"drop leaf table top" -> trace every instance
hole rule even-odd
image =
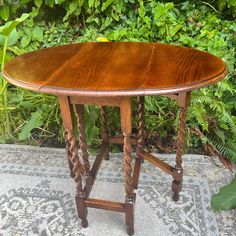
[[[213,84],[222,79],[226,74],[226,67],[223,61],[215,56],[208,53],[193,49],[184,47],[155,43],[131,42],[89,42],[53,47],[39,50],[35,52],[26,53],[11,60],[5,65],[3,73],[5,78],[11,83],[21,87],[45,93],[56,94],[62,94],[68,96],[126,96],[157,95],[175,93],[193,90]]]

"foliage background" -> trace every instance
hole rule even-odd
[[[206,152],[207,154],[218,155],[223,161],[225,156],[236,163],[236,85],[235,62],[236,28],[235,18],[236,12],[236,0],[200,1],[183,1],[129,0],[40,0],[0,0],[0,44],[2,48],[0,54],[2,65],[12,57],[30,51],[61,44],[67,44],[77,42],[95,41],[99,37],[103,37],[111,41],[144,41],[161,42],[192,47],[212,53],[220,57],[227,63],[229,74],[224,80],[216,85],[193,92],[191,105],[188,112],[187,141],[186,148],[193,152]],[[63,133],[57,100],[53,96],[27,91],[5,83],[1,75],[0,82],[0,143],[26,143],[42,145],[57,145],[63,141]],[[178,116],[178,107],[174,102],[164,97],[147,97],[145,102],[146,116],[146,131],[149,135],[148,142],[150,148],[155,147],[164,152],[171,152],[175,150],[176,131]],[[87,106],[85,116],[89,146],[94,147],[99,141],[100,120],[99,113],[99,107],[91,107]],[[110,132],[115,134],[119,132],[119,112],[114,108],[109,108],[108,112]],[[12,30],[8,36],[3,34],[3,28],[10,22],[21,16],[24,13],[28,13],[27,18]]]

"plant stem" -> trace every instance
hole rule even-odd
[[[4,78],[2,81],[3,95],[2,94],[3,105],[5,113],[5,122],[6,120],[5,127],[5,136],[10,135],[11,133],[10,119],[9,112],[7,108],[8,103],[7,100],[7,82]],[[8,39],[8,37],[5,37],[3,48],[3,55],[1,65],[1,72],[3,72],[3,70],[6,54]]]

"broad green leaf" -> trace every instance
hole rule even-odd
[[[38,110],[37,111],[31,114],[31,117],[23,127],[21,131],[18,136],[19,140],[25,140],[29,138],[30,138],[31,132],[33,129],[38,127],[42,125],[43,124],[42,115],[42,111]]]
[[[35,41],[42,42],[43,40],[43,29],[38,26],[34,28],[32,32],[32,40],[37,40]]]
[[[212,208],[216,211],[234,209],[232,208],[236,208],[236,174],[233,180],[230,184],[225,186],[220,189],[219,193],[216,194],[212,196],[211,203]]]
[[[6,21],[9,17],[9,6],[7,5],[5,5],[1,7],[0,10],[0,15],[2,19]]]
[[[16,29],[13,29],[8,38],[8,42],[7,46],[9,46],[7,47],[15,45],[19,37],[19,35]],[[0,36],[0,43],[1,47],[3,45],[5,40],[5,36],[1,35]]]
[[[16,18],[15,20],[7,22],[6,24],[0,27],[0,34],[5,35],[3,36],[9,37],[10,33],[14,30],[15,27],[26,19],[29,15],[29,14],[24,13],[20,18]]]

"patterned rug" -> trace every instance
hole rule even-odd
[[[90,226],[86,229],[82,229],[76,211],[74,199],[75,186],[73,181],[69,176],[64,149],[40,148],[28,146],[0,145],[0,236],[71,236],[75,235],[92,236],[116,236],[126,235],[124,214],[89,208],[88,219]],[[229,172],[218,163],[214,163],[208,158],[198,155],[184,155],[184,180],[179,202],[175,203],[171,199],[171,177],[162,172],[145,162],[142,167],[142,171],[135,210],[135,235],[159,236],[174,235],[180,236],[184,235],[188,236],[197,235],[204,236],[208,235],[215,236],[219,235],[236,236],[236,210],[227,211],[222,213],[214,213],[209,206],[212,193],[216,192],[221,186],[229,182],[232,178],[233,174]],[[94,188],[91,197],[123,201],[124,197],[122,153],[112,154],[110,160],[103,162]],[[164,160],[173,164],[174,155],[158,155]]]

